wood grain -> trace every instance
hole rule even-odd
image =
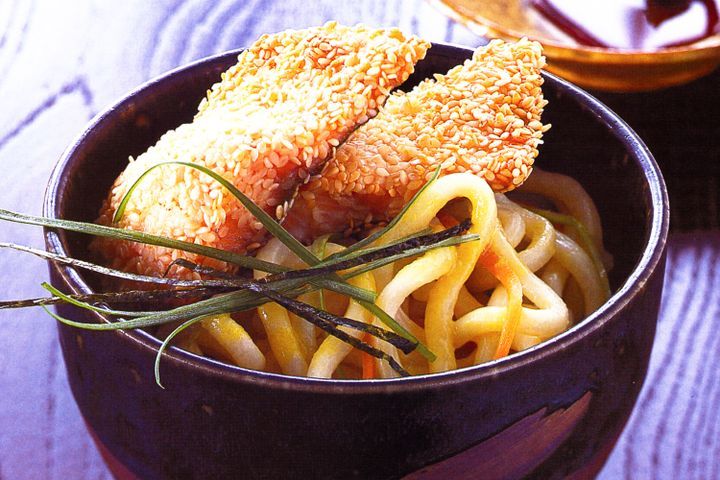
[[[359,22],[380,26],[395,25],[429,39],[476,46],[484,42],[421,0],[310,2],[306,0],[236,1],[167,0],[118,2],[30,0],[0,0],[0,169],[0,207],[39,214],[45,184],[55,161],[94,115],[128,91],[157,74],[202,57],[248,44],[261,33],[320,24],[331,19],[353,24]],[[716,233],[675,234],[671,244],[665,300],[648,378],[636,411],[600,478],[720,478],[720,380],[716,367],[720,361],[719,326],[720,236]],[[110,475],[87,434],[69,390],[52,321],[40,311],[0,312],[0,479],[109,479]],[[0,271],[5,272],[0,298],[20,298],[42,295],[39,283],[47,277],[43,262],[5,251],[0,252]],[[4,224],[0,226],[0,238],[42,248],[41,232],[34,228]],[[716,200],[695,207],[717,210]],[[675,148],[688,148],[698,156],[697,144],[684,147],[680,141]],[[684,212],[681,197],[674,209]]]
[[[720,478],[720,378],[717,367],[720,361],[720,339],[717,334],[720,318],[720,233],[673,234],[666,276],[666,288],[650,368],[642,394],[626,429],[603,471],[610,478],[664,478],[711,479]]]

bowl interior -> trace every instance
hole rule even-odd
[[[536,165],[541,168],[571,175],[586,188],[598,206],[605,230],[605,242],[616,263],[611,274],[612,290],[619,290],[644,258],[658,248],[658,229],[667,222],[662,180],[654,162],[642,143],[622,121],[586,93],[551,75],[546,75],[544,91],[549,102],[543,121],[554,125],[547,134]],[[234,63],[238,52],[229,52],[179,69],[144,85],[98,117],[68,150],[53,174],[46,197],[46,215],[75,220],[94,221],[111,184],[127,163],[128,156],[136,156],[155,143],[164,132],[192,119],[197,106],[209,87],[219,79],[220,73]],[[436,44],[418,65],[415,73],[402,88],[408,89],[433,73],[443,73],[472,55],[471,49]],[[71,257],[88,258],[88,237],[77,234],[59,233],[60,245]],[[70,273],[78,291],[88,292],[98,285],[95,278]],[[133,335],[146,336],[141,331]],[[593,318],[603,313],[601,309]]]

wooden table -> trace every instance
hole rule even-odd
[[[320,24],[330,19],[381,26],[395,25],[429,39],[475,46],[484,42],[422,1],[330,1],[316,4],[306,1],[229,1],[171,0],[111,2],[33,0],[0,0],[0,207],[39,214],[45,183],[57,158],[93,115],[145,80],[174,67],[211,54],[249,44],[261,33]],[[720,478],[720,334],[720,241],[718,203],[720,184],[720,96],[717,92],[720,74],[686,86],[653,94],[631,95],[598,94],[625,117],[650,144],[665,172],[670,189],[673,221],[665,296],[650,371],[635,412],[599,478]],[[88,436],[68,387],[52,320],[39,310],[0,312],[0,479],[111,478]],[[23,255],[1,251],[2,298],[21,298],[43,295],[39,283],[47,277],[44,262]],[[42,247],[40,229],[1,224],[0,240]]]

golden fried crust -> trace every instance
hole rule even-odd
[[[321,27],[262,36],[254,45],[239,55],[237,64],[224,73],[202,102],[193,121],[167,133],[152,147],[130,163],[117,180],[103,206],[98,222],[110,225],[115,210],[127,190],[143,172],[156,163],[175,160],[202,164],[221,174],[268,212],[282,218],[300,183],[320,167],[354,128],[376,114],[392,88],[405,81],[414,69],[414,64],[424,56],[429,44],[415,37],[405,37],[398,29],[376,30],[362,26],[347,27],[329,23]],[[209,177],[194,169],[173,165],[160,167],[144,178],[134,193],[118,226],[242,253],[259,245],[265,238],[264,228],[227,191]],[[162,274],[179,252],[167,249],[111,240],[98,240],[93,246],[114,268],[151,275]],[[218,263],[183,254],[183,258],[218,267]]]
[[[377,116],[354,132],[325,166],[323,171],[302,188],[286,222],[291,231],[306,239],[325,233],[342,231],[350,226],[362,223],[387,220],[397,213],[441,163],[443,174],[469,171],[484,178],[495,191],[509,191],[519,186],[530,173],[545,126],[539,121],[546,102],[542,96],[540,70],[545,64],[539,43],[524,40],[511,44],[496,40],[476,51],[472,59],[442,75],[425,81],[408,93],[399,92],[392,94]]]

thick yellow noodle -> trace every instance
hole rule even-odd
[[[518,332],[540,337],[545,339],[555,335],[566,329],[569,325],[569,319],[567,307],[560,297],[523,264],[517,253],[507,241],[502,233],[498,230],[493,238],[493,247],[509,262],[512,269],[519,278],[523,288],[523,294],[537,308],[522,307]],[[458,347],[484,334],[501,331],[505,321],[505,307],[501,306],[488,305],[477,309],[458,319],[455,323],[456,340],[455,345]]]
[[[306,375],[308,368],[308,360],[303,348],[300,333],[292,324],[287,310],[275,303],[269,302],[258,308],[258,313],[265,329],[271,349],[284,374],[302,376]],[[273,239],[256,255],[259,259],[282,264],[288,262],[292,254],[279,240]],[[255,270],[254,278],[263,278],[268,273]]]
[[[457,259],[450,269],[441,273],[444,265],[434,264],[431,268],[435,278],[439,278],[429,296],[425,313],[425,335],[428,348],[438,357],[431,365],[431,371],[442,371],[456,368],[453,337],[452,318],[460,290],[470,275],[480,255],[489,242],[496,223],[497,211],[493,193],[485,181],[469,173],[447,175],[439,179],[432,184],[421,194],[394,228],[377,241],[388,242],[416,232],[428,226],[442,208],[456,198],[466,198],[471,204],[470,218],[473,223],[468,233],[479,234],[480,240],[449,248],[457,250]],[[408,290],[408,282],[389,284],[381,294],[381,298],[389,288],[400,290]],[[395,375],[384,365],[379,366],[385,377]]]
[[[323,341],[313,356],[308,371],[307,375],[311,377],[330,378],[340,364],[351,351],[353,347],[347,343],[333,336],[328,336]],[[372,323],[373,319],[371,314],[363,307],[355,301],[351,300],[343,316],[355,320],[361,321],[365,323]],[[351,285],[366,289],[371,291],[375,291],[375,281],[372,273],[368,272],[352,278],[348,281]],[[354,338],[361,338],[365,333],[361,331],[344,327],[339,327]]]
[[[457,262],[457,253],[455,247],[445,247],[428,252],[408,265],[402,268],[382,291],[376,302],[379,307],[395,318],[406,328],[411,329],[413,324],[397,315],[401,305],[412,292],[422,286],[436,280],[451,271]],[[396,349],[387,343],[373,340],[376,346],[392,356],[402,364]],[[376,360],[378,370],[385,379],[398,375],[386,363]],[[427,331],[427,318],[426,320],[426,333]],[[432,345],[427,346],[432,349]]]
[[[233,320],[229,314],[223,314],[203,319],[201,322],[202,327],[224,348],[232,359],[234,363],[241,367],[258,370],[265,368],[266,362],[265,357],[244,328],[239,324]]]
[[[413,374],[441,372],[484,362],[531,347],[567,329],[572,323],[572,314],[563,298],[569,295],[577,317],[588,315],[605,301],[608,294],[604,268],[598,269],[592,258],[571,234],[558,231],[547,219],[515,203],[502,194],[494,194],[485,181],[469,173],[457,173],[438,178],[423,191],[396,225],[375,242],[374,246],[386,244],[428,228],[439,230],[450,214],[459,220],[469,215],[472,225],[468,233],[477,234],[480,240],[428,251],[420,256],[353,277],[349,281],[352,285],[378,293],[377,304],[427,346],[436,356],[435,362],[429,362],[415,352],[406,356],[389,344],[355,329],[340,327],[343,331],[384,351]],[[266,369],[287,374],[327,378],[342,377],[359,378],[366,367],[365,360],[348,344],[323,332],[273,302],[257,308],[256,320],[241,325],[227,315],[204,320],[200,325],[236,364],[247,368]],[[543,172],[528,190],[549,195],[560,211],[576,216],[590,233],[598,250],[602,251],[601,230],[596,209],[587,195],[575,181],[565,176]],[[339,315],[383,327],[382,323],[358,303],[325,294],[325,308]],[[279,241],[274,239],[259,251],[258,258],[296,268],[304,264]],[[391,378],[398,375],[384,360],[372,359],[373,374],[381,378]],[[580,205],[572,204],[564,193],[549,192],[549,181],[557,182],[580,199]],[[304,295],[301,300],[320,307],[317,293]],[[327,242],[326,255],[338,252],[346,247]],[[191,337],[185,345],[198,351],[198,346]],[[255,271],[255,278],[263,278],[264,273]]]

